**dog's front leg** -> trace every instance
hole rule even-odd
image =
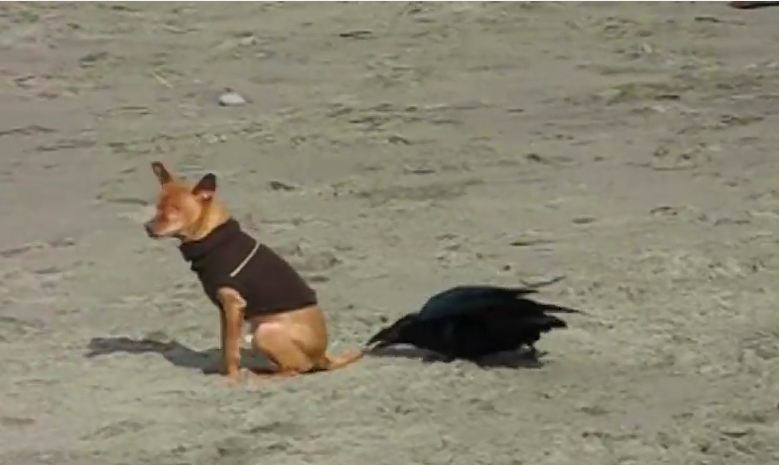
[[[226,317],[225,310],[221,307],[219,308],[220,330],[220,349],[223,351],[225,347],[226,337]]]
[[[237,381],[240,375],[240,339],[246,302],[236,290],[230,288],[224,287],[219,289],[217,295],[221,305],[220,314],[222,331],[221,332],[223,373],[233,381]]]

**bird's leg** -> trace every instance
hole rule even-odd
[[[529,357],[534,360],[538,360],[539,352],[535,347],[533,343],[530,344],[528,344],[529,351],[528,352]]]
[[[431,352],[423,355],[422,361],[427,363],[438,362],[449,363],[453,361],[455,357],[448,355],[435,352]]]

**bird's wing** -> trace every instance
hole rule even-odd
[[[467,286],[458,286],[442,292],[430,298],[424,305],[417,316],[422,320],[430,320],[453,317],[483,311],[492,308],[516,305],[519,296],[538,292],[534,289],[522,288],[515,288],[480,285],[471,285]]]

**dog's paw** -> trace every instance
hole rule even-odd
[[[224,374],[220,378],[220,383],[224,386],[233,388],[241,385],[247,381],[251,374],[249,370],[245,369],[241,369],[241,370],[234,373]]]

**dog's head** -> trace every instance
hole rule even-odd
[[[156,204],[155,216],[144,224],[147,233],[151,238],[177,237],[185,240],[193,239],[204,222],[203,218],[211,206],[216,192],[216,176],[211,173],[207,174],[196,184],[192,186],[181,180],[174,179],[162,163],[154,161],[151,166],[160,184],[161,188]]]

